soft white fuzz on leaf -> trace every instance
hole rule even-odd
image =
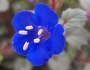
[[[66,52],[62,52],[59,56],[54,56],[53,59],[52,57],[48,63],[49,67],[53,70],[68,70],[70,65],[70,60],[68,54]]]
[[[88,39],[90,38],[90,33],[86,30],[83,28],[73,27],[67,30],[66,31],[66,40],[68,43],[70,45],[74,47],[77,47],[77,49],[80,49],[80,46],[85,45],[89,44],[88,43]]]
[[[90,0],[79,0],[81,8],[85,10],[86,12],[90,7]]]
[[[67,29],[73,27],[80,27],[84,26],[86,19],[87,21],[86,16],[86,12],[78,8],[76,9],[72,9],[70,8],[64,11],[63,12],[61,18],[63,20],[63,24],[66,30]]]

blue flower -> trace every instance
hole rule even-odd
[[[57,14],[53,11],[46,5],[42,3],[35,5],[35,12],[34,14],[28,10],[24,10],[17,13],[14,17],[12,21],[12,24],[16,33],[14,36],[12,41],[13,47],[15,51],[16,52],[21,55],[26,56],[29,61],[35,66],[39,66],[45,63],[50,59],[48,58],[51,58],[53,54],[59,54],[64,50],[65,40],[64,35],[63,37],[64,29],[62,26],[63,25],[58,24],[58,18]]]

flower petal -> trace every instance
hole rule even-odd
[[[56,27],[51,30],[51,34],[50,38],[45,42],[47,43],[49,48],[51,48],[51,50],[52,50],[54,54],[58,54],[62,52],[64,49],[65,43],[65,39],[63,34],[64,30],[62,26],[61,25],[57,25]]]
[[[30,50],[27,55],[27,59],[35,66],[39,66],[45,63],[49,60],[50,57],[51,59],[52,53],[47,47],[46,49],[45,42],[44,43],[34,44],[33,48],[31,49]]]
[[[35,35],[21,35],[17,33],[17,34],[14,35],[12,42],[13,47],[15,51],[16,52],[21,55],[25,56],[27,54],[31,47],[29,46],[28,47],[26,50],[23,50],[23,45],[24,47],[25,42],[29,42],[29,44],[30,46],[31,41],[35,38]]]
[[[24,10],[19,12],[13,17],[12,24],[14,28],[16,32],[17,30],[17,32],[21,30],[25,30],[25,27],[30,25],[34,25],[32,23],[32,19],[33,13],[28,10]]]
[[[58,18],[57,14],[46,5],[42,3],[39,4],[38,3],[35,7],[35,17],[40,18],[38,19],[42,22],[36,24],[39,25],[43,25],[48,27],[49,30],[50,28],[55,26],[58,22]]]

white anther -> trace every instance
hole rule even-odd
[[[37,26],[40,27],[42,26]]]
[[[28,46],[29,46],[29,42],[25,42],[25,45],[24,43],[23,49],[24,51],[27,50]]]
[[[26,26],[27,31],[28,30],[32,30],[33,28],[33,26]]]
[[[40,36],[42,34],[43,30],[44,29],[40,29],[37,34]]]
[[[38,39],[37,37],[35,40],[34,38],[34,43],[39,43],[40,41],[39,37]]]
[[[23,30],[22,30],[18,32],[20,33],[18,34],[27,35],[27,31]]]

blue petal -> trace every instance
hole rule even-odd
[[[35,37],[36,39],[35,35],[21,35],[17,33],[18,34],[15,34],[12,40],[12,44],[15,51],[17,53],[21,55],[25,56],[31,48],[32,47],[28,46],[27,50],[24,51],[23,48],[24,45],[26,41],[27,42],[31,43],[32,42]]]
[[[35,66],[39,66],[47,62],[49,59],[50,58],[52,57],[52,53],[47,47],[46,49],[45,43],[38,43],[40,44],[35,44],[32,49],[31,48],[27,55],[27,59]]]
[[[16,32],[17,30],[17,32],[21,30],[25,30],[25,27],[29,25],[33,25],[32,21],[33,13],[28,10],[24,10],[19,12],[13,17],[12,24],[14,28]]]
[[[37,25],[41,25],[42,26],[43,25],[47,27],[48,29],[48,30],[53,27],[58,23],[58,18],[57,14],[46,5],[47,4],[39,3],[41,4],[37,4],[35,7],[35,16],[34,14],[35,18],[38,18],[38,21],[41,23],[37,23]]]
[[[57,25],[56,27],[51,30],[51,33],[50,38],[45,42],[47,43],[49,48],[51,48],[52,52],[55,54],[60,54],[64,49],[65,43],[65,39],[63,34],[64,30],[62,26],[61,25]]]

